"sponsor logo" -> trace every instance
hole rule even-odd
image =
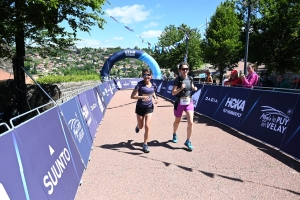
[[[90,107],[92,111],[97,107],[96,103],[95,103],[91,106]]]
[[[137,81],[131,81],[131,85],[133,86],[137,85]]]
[[[271,130],[277,132],[283,133],[286,131],[288,123],[290,120],[290,116],[293,112],[293,109],[289,109],[287,112],[287,114],[283,113],[283,112],[269,106],[261,106],[262,108],[262,114],[260,118],[261,122],[261,127],[263,127]]]
[[[91,123],[91,121],[93,119],[91,119],[89,111],[86,105],[84,105],[81,110],[82,113],[88,125],[89,127]]]
[[[244,110],[245,105],[246,101],[245,100],[241,100],[234,98],[230,98],[230,96],[227,100],[226,104],[225,102],[225,107],[227,107],[232,108],[230,109],[225,108],[224,107],[223,112],[237,117],[241,117],[242,115],[242,113],[238,112],[239,111],[243,112]],[[230,110],[233,109],[238,110],[236,111]]]
[[[135,56],[135,51],[131,50],[126,50],[125,52],[125,56]]]
[[[84,136],[84,132],[81,124],[79,119],[78,118],[76,112],[75,114],[75,118],[74,118],[70,120],[69,120],[68,124],[70,127],[75,137],[78,141],[80,144]]]
[[[65,170],[67,166],[71,159],[69,151],[68,152],[67,148],[64,148],[55,161],[55,162],[51,167],[47,174],[43,177],[43,182],[45,187],[48,188],[48,193],[49,195],[53,194],[56,185],[57,186],[59,182],[59,180],[62,177]]]
[[[218,103],[218,100],[214,98],[211,98],[206,96],[205,99],[207,101],[213,102],[214,103]]]
[[[103,109],[103,105],[101,101],[98,93],[95,94],[97,94],[97,98],[100,109],[103,114],[104,107]]]

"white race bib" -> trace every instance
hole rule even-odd
[[[180,105],[189,105],[190,103],[190,97],[181,97],[180,100]]]

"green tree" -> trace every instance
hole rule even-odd
[[[49,55],[49,52],[56,52],[51,50],[66,49],[74,44],[75,40],[79,40],[76,33],[78,30],[86,32],[90,31],[92,26],[97,25],[101,29],[106,21],[100,16],[103,15],[102,7],[107,0],[95,0],[91,1],[87,0],[80,0],[67,1],[53,0],[49,1],[45,0],[18,0],[16,1],[1,1],[0,4],[1,9],[0,22],[0,57],[7,56],[12,57],[12,49],[7,47],[15,45],[15,36],[24,33],[24,38],[26,42],[26,46],[30,48],[32,44],[43,47],[42,51],[39,52],[40,54]],[[68,27],[62,25],[61,22],[67,22],[72,31],[68,33]]]
[[[253,27],[253,31],[250,35],[249,44],[249,61],[254,63],[265,64],[268,70],[283,73],[289,70],[296,72],[299,72],[300,66],[300,25],[300,2],[292,0],[275,1],[273,0],[260,0],[258,6],[258,13],[256,18],[252,19],[251,24]]]
[[[165,53],[163,49],[161,54],[157,53],[149,52],[148,50],[144,50],[155,58],[161,68],[172,68],[176,73],[177,69],[177,65],[183,61],[184,55],[186,52],[186,46],[185,42],[184,42],[168,53]],[[200,37],[201,38],[200,34],[197,30],[196,32],[190,32],[190,37],[188,43],[188,62],[191,69],[195,69],[200,68],[202,63],[200,43],[201,43]],[[180,30],[179,31],[175,25],[170,25],[165,27],[162,35],[158,38],[159,42],[158,42],[157,46],[163,47],[167,47],[173,45],[177,42],[182,40],[184,37],[184,32]],[[180,25],[188,31],[190,31],[190,27],[184,24]]]
[[[240,59],[240,55],[242,47],[242,43],[240,40],[240,30],[242,23],[238,15],[235,11],[235,4],[231,1],[226,1],[218,6],[213,16],[211,17],[209,26],[206,31],[206,38],[202,41],[203,55],[204,61],[209,63],[213,65],[213,68],[219,70],[220,74],[220,78],[222,82],[223,75],[227,70],[231,70],[238,65],[237,64]]]

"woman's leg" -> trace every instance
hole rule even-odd
[[[180,122],[181,121],[181,117],[176,117],[175,115],[175,119],[173,123],[173,133],[176,133]]]
[[[150,114],[146,114],[145,117],[145,129],[144,140],[144,144],[147,144],[150,134],[150,127],[152,120],[152,114],[154,113],[148,113]]]
[[[194,111],[190,110],[188,110],[186,111],[187,121],[187,139],[189,140],[192,134],[193,126],[193,121]]]
[[[146,117],[142,116],[139,116],[141,115],[136,114],[137,118],[137,127],[140,129],[142,129],[144,125],[144,118]]]

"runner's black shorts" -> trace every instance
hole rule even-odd
[[[153,103],[151,107],[144,107],[136,106],[135,113],[141,116],[145,116],[146,114],[153,113],[154,109]]]

